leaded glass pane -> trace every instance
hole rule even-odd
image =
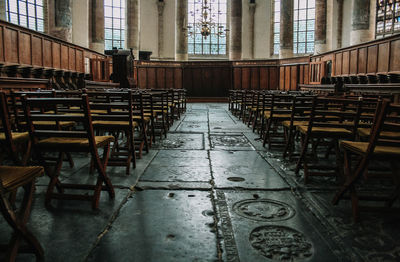
[[[114,48],[124,48],[125,30],[125,0],[104,0],[104,12],[105,18],[104,22],[105,30],[105,48],[106,50]]]
[[[298,46],[298,53],[303,54],[301,53],[305,53],[305,43],[299,43]]]
[[[293,24],[294,35],[293,39],[294,45],[293,52],[296,54],[308,53],[312,53],[314,49],[314,41],[315,19],[315,0],[294,0],[294,26]],[[298,15],[295,13],[298,12]]]

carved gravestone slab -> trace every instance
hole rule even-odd
[[[180,149],[197,150],[201,150],[205,149],[204,140],[204,135],[202,134],[197,134],[177,133],[169,133],[166,139],[163,140],[157,143],[154,147],[158,149]]]
[[[250,235],[249,240],[253,248],[260,252],[263,256],[276,261],[299,261],[311,257],[313,253],[313,247],[310,241],[301,233],[295,229],[283,226],[270,225],[272,226],[261,226],[254,229]]]
[[[238,135],[215,135],[215,134],[210,136],[212,149],[233,150],[254,150],[247,138],[243,135],[242,134]]]
[[[268,221],[272,222],[286,220],[291,218],[296,214],[293,208],[287,204],[279,201],[268,199],[249,199],[247,200],[239,201],[233,205],[233,211],[239,215],[248,219],[259,221]]]

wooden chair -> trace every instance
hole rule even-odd
[[[45,203],[48,207],[53,198],[59,199],[82,200],[91,201],[94,209],[98,209],[101,190],[106,190],[111,198],[115,197],[114,189],[106,173],[106,168],[110,150],[110,142],[114,141],[114,136],[95,136],[94,134],[88,96],[85,94],[80,98],[25,98],[23,95],[23,102],[27,124],[35,157],[44,168],[46,173],[51,178],[47,189]],[[59,177],[65,152],[89,152],[94,162],[95,167],[98,172],[97,181],[95,185],[87,184],[74,184],[62,183]],[[58,111],[59,109],[72,107],[82,108],[82,114],[72,115],[68,115]],[[59,121],[72,121],[77,123],[75,130],[63,130],[59,128]],[[52,129],[44,128],[34,125],[34,121],[51,121],[56,122],[56,127]],[[64,192],[68,189],[90,190],[93,191],[93,195],[85,194],[72,194]],[[46,159],[45,153],[53,154],[58,152],[58,157],[56,161],[54,170],[51,169],[52,162]],[[103,147],[103,159],[99,158],[98,149]],[[38,113],[32,109],[40,109]],[[54,192],[55,187],[58,192]],[[43,111],[48,113],[44,114]]]
[[[35,254],[37,261],[43,261],[44,257],[44,252],[39,242],[34,235],[30,232],[26,226],[29,219],[35,186],[35,179],[43,174],[43,167],[28,167],[0,166],[0,194],[1,198],[0,203],[0,207],[3,217],[13,230],[12,236],[9,244],[5,246],[5,250],[6,254],[5,261],[15,261],[19,251]],[[12,194],[20,187],[24,187],[24,194],[23,199],[18,211],[14,209],[14,203],[10,203],[8,194]],[[21,246],[22,241],[26,242],[27,246]]]
[[[307,184],[309,176],[334,176],[338,178],[342,178],[342,173],[340,169],[341,165],[341,160],[339,148],[339,140],[350,140],[354,141],[356,135],[359,122],[360,110],[362,101],[358,100],[328,97],[323,97],[319,98],[314,98],[312,109],[310,115],[310,119],[307,125],[296,127],[301,136],[301,153],[296,166],[295,173],[298,174],[302,165],[304,172],[304,180]],[[321,145],[325,140],[328,147],[327,153],[334,147],[336,158],[336,165],[333,171],[331,166],[327,165],[309,165],[306,155],[309,146],[311,143],[313,155],[317,157],[317,147]],[[311,169],[318,170],[312,173]],[[332,170],[331,173],[326,171]]]
[[[346,192],[350,193],[352,208],[353,219],[358,222],[360,214],[359,200],[386,201],[386,207],[391,207],[395,201],[400,195],[400,167],[399,163],[400,157],[400,104],[391,104],[386,100],[380,103],[376,111],[376,116],[368,142],[341,141],[340,146],[344,152],[344,164],[345,168],[344,172],[346,180],[343,186],[339,189],[332,202],[335,206],[344,197]],[[394,183],[394,190],[391,194],[384,196],[374,196],[370,194],[362,196],[357,193],[356,183],[362,179],[369,179],[374,177],[381,178],[387,177],[387,174],[369,172],[369,167],[373,166],[374,161],[384,162],[388,162],[391,170],[390,177]],[[359,159],[353,168],[353,161],[352,157]],[[392,133],[397,133],[397,136],[392,135]],[[389,132],[391,135],[387,135]]]
[[[20,165],[25,166],[30,156],[31,150],[31,145],[28,132],[13,132],[11,128],[9,112],[5,94],[4,92],[0,92],[0,116],[1,120],[0,142],[0,147],[2,152],[10,156],[15,165]]]

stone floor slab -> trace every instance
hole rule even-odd
[[[135,193],[123,207],[109,231],[101,240],[99,244],[90,257],[89,261],[161,261],[165,262],[172,261],[216,261],[218,257],[217,242],[212,214],[213,209],[208,192],[149,190]]]
[[[199,122],[191,121],[182,121],[181,123],[176,130],[176,131],[181,132],[208,132],[208,122],[203,122],[197,121]]]
[[[166,139],[164,139],[155,145],[154,146],[153,148],[158,149],[175,149],[180,150],[184,149],[191,150],[198,150],[205,149],[205,141],[204,134],[200,133],[196,134],[190,133],[169,133]]]
[[[236,134],[232,135],[228,134],[213,134],[211,136],[210,134],[211,146],[212,149],[221,150],[254,150],[254,149],[246,137],[242,134]]]

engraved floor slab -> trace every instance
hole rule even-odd
[[[140,179],[140,181],[149,181],[172,182],[206,182],[211,180],[210,170],[209,166],[201,167],[195,167],[188,166],[184,167],[180,166],[160,166],[150,165],[146,170]]]
[[[181,149],[196,150],[205,149],[205,147],[204,134],[174,133],[169,133],[166,139],[164,139],[155,145],[154,146],[153,148],[158,149],[176,149],[183,150]]]
[[[211,149],[232,150],[254,150],[254,149],[246,137],[243,134],[229,135],[220,134],[222,135],[211,134],[213,135],[210,135],[211,145]]]
[[[207,132],[208,130],[208,122],[203,122],[197,121],[199,122],[191,121],[182,121],[178,128],[176,130],[180,132]]]
[[[123,207],[110,230],[101,240],[98,246],[91,255],[89,261],[142,261],[146,262],[191,261],[217,261],[217,241],[214,226],[212,207],[208,192],[187,191],[150,190],[135,193]]]
[[[222,234],[229,237],[228,243],[224,242],[227,260],[238,255],[240,261],[338,261],[338,258],[329,246],[327,242],[322,239],[319,234],[319,228],[315,226],[316,222],[313,217],[306,213],[303,205],[293,197],[290,191],[278,192],[244,192],[222,191],[217,190],[217,204],[221,221]],[[229,212],[229,217],[222,213],[225,212]],[[233,232],[234,242],[231,241],[232,237]],[[235,243],[236,249],[231,246]],[[230,221],[224,221],[224,219],[230,219]]]

